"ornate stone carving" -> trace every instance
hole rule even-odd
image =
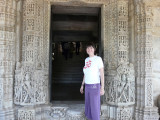
[[[133,64],[129,64],[125,63],[121,65],[117,68],[117,71],[111,73],[113,73],[113,74],[109,76],[106,84],[107,85],[106,89],[107,95],[106,94],[107,103],[113,105],[124,106],[133,105],[135,102],[135,80],[134,69]]]
[[[82,110],[76,108],[72,109],[74,108],[67,110],[66,119],[69,120],[85,120],[84,108],[83,106]],[[80,105],[79,108],[81,108]]]
[[[117,17],[115,16],[119,15],[117,13],[117,1],[114,1],[107,5],[104,5],[104,32],[105,32],[104,35],[104,46],[105,50],[104,52],[105,56],[104,58],[108,65],[108,69],[114,69],[116,68],[118,64],[117,63],[118,55],[117,57],[118,53],[118,48],[116,47],[114,47],[118,45],[117,40],[117,36],[118,38],[117,34],[118,30],[117,25]],[[108,59],[108,56],[110,56],[110,59]]]
[[[107,73],[106,88],[106,102],[110,104],[105,109],[105,115],[102,113],[108,119],[119,119],[128,120],[133,119],[133,114],[134,94],[134,74],[133,67],[130,63],[126,65],[123,63],[128,62],[128,12],[128,0],[52,0],[23,0],[23,26],[22,57],[22,61],[19,62],[15,61],[15,23],[16,19],[15,15],[16,5],[15,0],[1,0],[0,3],[0,109],[12,107],[13,99],[13,91],[14,69],[15,67],[14,100],[15,104],[27,106],[28,105],[43,104],[48,102],[48,82],[49,60],[49,42],[50,20],[50,8],[51,4],[59,4],[77,6],[81,5],[86,6],[99,6],[103,5],[102,10],[102,17],[105,17],[102,21],[103,30],[104,48],[104,59]],[[136,29],[137,35],[135,39],[137,45],[136,52],[137,50],[136,76],[137,79],[136,84],[137,88],[136,119],[141,120],[145,119],[150,120],[158,119],[157,108],[153,107],[152,75],[152,32],[151,34],[152,26],[152,7],[148,6],[139,1],[135,1],[136,15]],[[34,109],[27,109],[25,110],[19,109],[18,118],[21,119],[28,119],[32,120],[37,118]],[[6,119],[15,118],[13,116],[13,111],[6,112],[2,111],[0,115],[0,119],[5,119],[1,115],[5,116],[5,114],[12,114],[12,116],[7,115]],[[55,118],[55,114],[64,118],[63,113],[67,113],[59,109],[49,115]],[[67,119],[83,119],[81,115],[76,117],[70,114],[69,114]],[[131,105],[131,107],[127,107],[127,105]]]
[[[51,107],[51,109],[47,111],[46,110],[46,114],[52,118],[53,119],[57,119],[58,120],[62,119],[66,117],[66,112],[68,108],[69,107]]]
[[[128,60],[128,23],[128,2],[126,1],[113,1],[115,2],[110,2],[109,4],[104,6],[104,21],[105,27],[104,29],[105,33],[104,37],[105,41],[104,43],[105,49],[104,54],[105,52],[106,57],[110,56],[110,59],[106,58],[104,58],[108,64],[108,69],[116,69],[117,66],[124,62],[127,62]]]
[[[133,112],[133,108],[119,108],[117,112],[117,119],[120,120],[133,120],[133,114],[132,116]]]
[[[43,54],[43,58],[42,58],[44,61],[45,68],[49,71],[49,52],[50,38],[50,32],[49,34],[50,28],[50,17],[51,5],[49,4],[52,4],[48,1],[44,1],[44,14],[45,12],[44,17],[44,30],[43,45],[43,49],[44,47],[43,51],[42,56]]]
[[[129,57],[128,59],[129,49],[129,43],[128,22],[128,0],[124,0],[118,1],[117,0],[113,1],[112,0],[108,3],[109,4],[104,6],[104,16],[105,22],[104,20],[105,28],[105,36],[104,34],[105,40],[104,44],[105,52],[104,50],[105,56],[104,58],[106,63],[106,67],[107,65],[106,72],[107,70],[106,77],[106,93],[105,95],[106,99],[106,103],[109,104],[108,107],[108,111],[112,112],[106,116],[108,117],[106,118],[116,120],[120,119],[124,119],[126,116],[126,120],[129,119],[133,119],[134,108],[133,106],[135,103],[135,79],[134,68],[133,64],[129,63]],[[131,114],[129,114],[125,115],[126,111],[129,111],[129,109]],[[128,104],[129,105],[131,106],[127,108]]]
[[[49,53],[49,25],[47,26],[49,19],[47,15],[48,6],[46,6],[46,1],[41,0],[39,1],[35,0],[31,1],[30,0],[29,0],[24,1],[23,11],[24,9],[23,16],[23,28],[24,32],[23,32],[22,53],[22,65],[21,69],[17,63],[17,67],[15,77],[15,91],[14,100],[15,104],[26,105],[30,105],[46,103],[48,102],[48,72],[45,71],[48,71]],[[44,18],[46,22],[47,20],[47,24],[44,22]],[[47,46],[48,44],[48,48],[47,50]]]
[[[18,120],[36,120],[35,115],[35,110],[34,109],[30,109],[26,108],[28,109],[19,109],[18,112]]]
[[[15,37],[15,33],[16,9],[16,1],[14,0],[1,0],[0,3],[0,119],[2,120],[9,119],[13,120],[14,118],[13,103],[13,83],[14,77],[15,59],[15,41],[16,41]]]
[[[143,3],[138,3],[136,7],[136,13],[137,31],[137,42],[136,40],[137,46],[137,50],[136,55],[137,61],[136,66],[137,88],[137,100],[138,100],[136,104],[137,105],[135,115],[136,116],[135,119],[138,120],[140,119],[145,120],[154,120],[158,119],[159,115],[158,117],[157,108],[155,107],[153,107],[153,94],[152,75],[152,37],[151,33],[152,27],[152,8],[149,6],[147,6]]]
[[[49,0],[50,2],[59,3],[64,3],[62,4],[66,3],[72,5],[78,6],[83,5],[81,6],[85,5],[85,6],[89,3],[96,4],[100,5],[98,4],[105,4],[108,2],[105,0]]]
[[[0,113],[0,119],[4,119],[5,115],[5,109],[7,113],[7,109],[10,108],[12,109],[13,103],[13,90],[12,92],[13,86],[13,79],[15,63],[15,33],[14,29],[15,23],[15,17],[16,13],[15,12],[16,8],[15,4],[15,0],[6,1],[2,0],[1,2],[0,0],[0,109],[1,109],[0,111],[4,112],[4,113]]]
[[[70,0],[69,3],[70,4],[74,5],[75,6],[85,6],[86,4],[87,3],[81,0]]]
[[[14,100],[15,104],[26,105],[32,105],[36,104],[47,103],[48,99],[48,91],[47,93],[48,85],[48,72],[47,74],[45,70],[36,70],[32,67],[27,66],[23,67],[19,70],[16,70],[15,80],[16,78],[15,85],[15,93]],[[21,71],[23,72],[20,72]]]
[[[120,64],[128,61],[128,49],[129,51],[128,47],[129,49],[128,42],[128,2],[126,1],[122,1],[118,2],[118,64]]]

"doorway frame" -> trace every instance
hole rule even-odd
[[[48,2],[48,6],[49,6],[48,10],[49,18],[48,17],[49,23],[48,21],[49,25],[49,34],[48,38],[49,38],[48,42],[49,48],[49,74],[48,91],[48,101],[51,102],[51,93],[52,95],[51,90],[52,89],[51,86],[50,82],[51,84],[52,72],[51,74],[52,70],[52,58],[51,54],[52,48],[51,42],[52,36],[51,32],[52,30],[51,28],[52,24],[51,19],[52,21],[51,6],[55,5],[56,7],[57,5],[67,7],[65,6],[72,7],[80,6],[83,7],[99,7],[101,11],[100,16],[101,21],[97,21],[100,22],[101,35],[99,36],[100,41],[101,49],[102,52],[100,54],[103,60],[104,56],[104,37],[105,39],[104,32],[105,32],[104,27],[104,21],[105,23],[103,16],[104,18],[104,6],[107,2],[105,0],[101,0],[96,2],[92,2],[85,0],[81,1],[83,0],[78,1],[74,0],[73,1],[67,0],[63,1],[63,0],[62,1],[54,0],[50,0],[50,2]],[[104,100],[102,97],[102,102],[103,104]]]

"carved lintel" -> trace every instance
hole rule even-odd
[[[74,5],[75,6],[85,6],[86,4],[86,2],[82,0],[70,0],[69,3],[70,4]]]

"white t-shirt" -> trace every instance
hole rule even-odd
[[[83,69],[83,70],[85,77],[85,83],[88,84],[95,84],[100,83],[100,73],[99,69],[104,67],[103,62],[101,58],[102,57],[96,56],[92,57],[87,57],[85,60],[85,65]]]

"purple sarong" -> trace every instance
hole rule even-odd
[[[90,120],[100,120],[100,84],[85,84],[85,116]]]

